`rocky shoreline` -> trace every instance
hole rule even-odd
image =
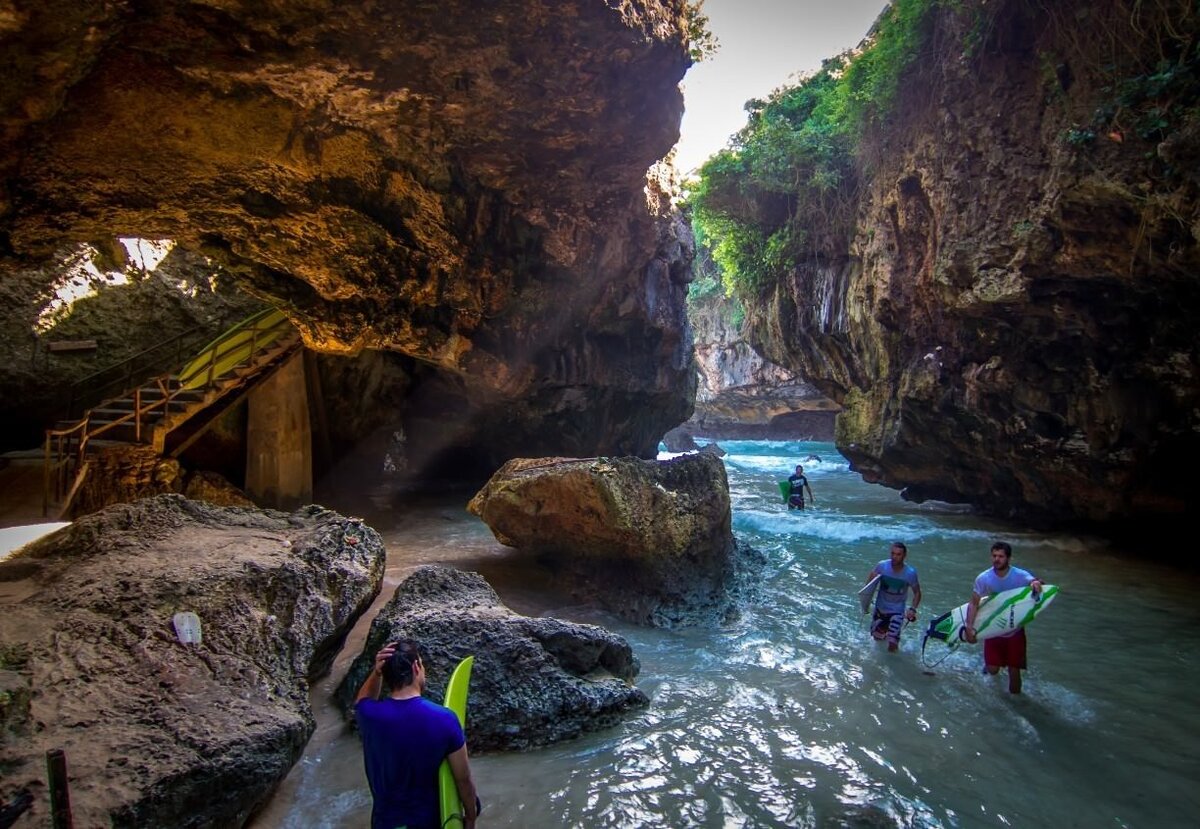
[[[368,607],[380,588],[385,554],[378,534],[360,522],[314,506],[289,514],[253,509],[220,508],[174,496],[160,496],[98,512],[23,548],[0,565],[0,675],[4,689],[0,735],[4,764],[0,801],[32,794],[32,807],[16,826],[46,825],[50,820],[43,759],[48,750],[63,749],[67,758],[73,819],[77,826],[234,826],[243,824],[266,799],[299,756],[313,729],[308,684],[327,670],[351,624]],[[171,624],[175,612],[193,611],[202,623],[202,642],[183,645]]]
[[[410,637],[421,644],[429,680],[425,696],[440,701],[453,668],[464,656],[476,656],[467,714],[467,730],[471,752],[522,750],[574,738],[585,732],[616,725],[627,712],[649,705],[647,696],[632,684],[641,668],[627,640],[600,627],[519,615],[504,606],[495,592],[479,574],[438,566],[423,566],[406,579],[373,622],[365,646],[335,693],[347,714],[378,650],[387,642]]]
[[[289,514],[252,508],[221,507],[170,494],[104,508],[16,551],[0,564],[0,738],[4,766],[0,805],[33,801],[14,826],[44,825],[51,819],[44,760],[47,750],[63,749],[68,763],[72,812],[77,825],[218,827],[245,825],[261,809],[301,755],[314,729],[311,684],[327,673],[350,631],[382,589],[386,555],[380,534],[363,522],[314,505]],[[406,578],[372,623],[367,639],[334,696],[345,709],[381,643],[404,635],[419,639],[429,654],[432,699],[458,659],[474,653],[477,664],[468,712],[468,735],[473,751],[509,751],[542,746],[614,725],[650,701],[634,683],[641,668],[628,640],[600,627],[521,615],[507,608],[481,575],[450,567],[420,566]],[[643,580],[580,582],[590,595],[611,594],[646,612],[629,616],[650,624],[714,624],[730,617],[753,580],[744,577],[761,558],[729,533],[728,491],[719,459],[706,455],[670,461],[556,459],[561,471],[599,462],[609,503],[624,503],[645,530],[660,523],[659,535],[630,535],[627,554],[641,553]],[[202,641],[187,645],[171,622],[179,611],[193,611],[202,623]],[[596,527],[584,523],[574,536],[579,550],[606,551]],[[601,570],[563,566],[561,585]],[[666,501],[688,506],[673,516]],[[683,544],[663,546],[673,532]]]

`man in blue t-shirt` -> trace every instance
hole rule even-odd
[[[867,584],[876,577],[880,577],[872,625],[872,636],[878,641],[887,638],[889,651],[896,652],[905,620],[911,622],[916,620],[916,609],[921,600],[921,590],[916,569],[905,563],[907,549],[904,543],[897,541],[891,545],[889,559],[882,560],[868,573]],[[911,587],[913,594],[913,604],[906,611],[905,607],[908,591]]]
[[[981,600],[985,597],[1012,589],[1029,586],[1035,596],[1041,596],[1042,582],[1026,570],[1011,566],[1012,547],[1006,542],[996,542],[991,547],[992,568],[981,573],[976,579],[966,615],[963,634],[966,641],[973,644],[977,641],[974,625]],[[1001,667],[1008,667],[1009,693],[1020,694],[1022,685],[1021,671],[1027,668],[1026,649],[1027,642],[1024,627],[1019,627],[1015,631],[984,640],[984,659],[986,671],[993,675],[998,674]]]
[[[470,770],[464,732],[454,711],[421,697],[426,685],[425,671],[417,644],[410,639],[386,644],[376,655],[374,666],[357,694],[354,709],[363,744],[365,770],[373,797],[372,829],[436,829],[441,825],[438,797],[438,771],[442,761],[448,759],[465,812],[464,827],[474,829],[478,802]],[[377,699],[384,680],[391,691],[385,699]]]

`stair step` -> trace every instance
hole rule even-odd
[[[198,390],[190,390],[185,392],[178,392],[171,397],[168,405],[172,408],[203,400],[204,396],[203,392]],[[136,401],[132,395],[128,397],[106,401],[100,405],[105,409],[129,412],[134,410]],[[162,405],[163,396],[158,390],[154,390],[152,394],[144,391],[141,397],[141,404],[143,408],[156,404]]]
[[[133,409],[113,408],[99,408],[91,410],[90,423],[103,422],[111,422],[131,415]],[[142,418],[143,422],[161,419],[162,415],[161,409],[148,412],[143,412]]]
[[[141,386],[137,392],[131,391],[120,397],[104,401],[90,411],[88,423],[88,435],[94,435],[99,429],[106,429],[99,437],[87,439],[90,448],[99,448],[103,446],[134,443],[138,438],[138,427],[132,415],[139,397],[143,409],[140,440],[147,442],[154,440],[157,433],[168,433],[189,421],[192,417],[231,393],[243,393],[265,371],[273,369],[283,357],[293,352],[301,341],[295,334],[277,340],[256,353],[253,359],[236,366],[214,379],[212,388],[183,390],[176,374]],[[64,430],[78,427],[80,420],[60,420],[54,428]],[[159,407],[150,412],[143,411],[149,404]],[[163,408],[164,391],[171,398]]]
[[[100,438],[117,443],[131,443],[139,441],[135,425],[131,423],[123,423],[107,429],[99,434]],[[141,438],[144,442],[150,438],[152,429],[144,424],[141,431]],[[94,442],[94,439],[89,439],[89,445]]]

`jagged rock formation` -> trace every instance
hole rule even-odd
[[[902,79],[894,113],[863,148],[870,170],[861,187],[857,228],[849,249],[829,249],[763,297],[748,319],[751,336],[768,358],[798,370],[846,409],[837,422],[838,447],[866,479],[903,489],[908,498],[971,501],[990,513],[1044,523],[1082,522],[1147,531],[1191,514],[1198,502],[1195,477],[1181,473],[1200,457],[1200,343],[1193,323],[1200,308],[1200,214],[1197,210],[1197,16],[1187,3],[1002,2],[931,7],[921,54]]]
[[[689,416],[694,384],[684,306],[692,244],[657,182],[646,173],[676,142],[683,101],[677,85],[688,65],[683,0],[620,2],[509,0],[488,4],[405,2],[158,3],[51,1],[0,13],[0,238],[0,266],[43,261],[64,243],[110,239],[115,233],[174,239],[181,248],[210,256],[234,273],[244,289],[287,311],[311,349],[345,356],[372,349],[400,355],[406,375],[420,374],[425,398],[408,413],[455,433],[455,447],[486,465],[515,454],[620,452],[650,457],[662,432]]]
[[[50,825],[49,802],[45,782],[45,751],[65,749],[70,777],[70,799],[75,826],[239,826],[262,804],[298,758],[315,726],[309,704],[309,683],[327,671],[348,630],[381,589],[385,554],[380,537],[362,523],[313,506],[292,514],[211,506],[174,496],[160,496],[98,512],[32,544],[0,563],[0,688],[8,689],[0,713],[0,746],[4,759],[0,802],[25,788],[35,796],[34,808],[17,822],[17,828]],[[191,610],[200,617],[203,642],[181,645],[172,627],[174,613]]]
[[[695,411],[692,417],[680,427],[684,431],[716,437],[743,438],[832,440],[838,405],[792,371],[762,358],[743,334],[741,325],[735,319],[734,302],[717,290],[703,297],[689,300],[689,317],[693,328],[698,376]]]
[[[364,649],[352,665],[336,694],[348,712],[376,654],[385,643],[406,637],[416,640],[422,648],[427,674],[427,698],[442,701],[451,672],[464,656],[475,655],[465,728],[470,751],[522,750],[577,737],[582,733],[616,725],[628,712],[648,706],[649,698],[632,684],[640,668],[627,640],[602,628],[553,619],[524,617],[509,610],[480,575],[439,566],[424,566],[405,579],[372,624]]]
[[[80,485],[78,494],[72,504],[72,515],[86,515],[111,505],[130,502],[160,494],[177,493],[193,500],[201,500],[213,505],[252,508],[256,505],[245,494],[219,475],[210,471],[189,472],[175,459],[160,457],[151,446],[121,444],[100,449],[90,457],[88,471]]]
[[[722,618],[733,611],[739,572],[758,560],[756,553],[732,537],[728,486],[723,462],[712,453],[695,453],[660,462],[626,458],[562,459],[514,459],[503,466],[469,503],[468,510],[482,518],[500,542],[541,558],[571,589],[638,623],[668,626]]]

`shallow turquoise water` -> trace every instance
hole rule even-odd
[[[545,589],[456,504],[425,504],[369,520],[385,535],[394,580],[420,561],[443,560],[482,571],[514,609],[603,624],[629,637],[643,665],[639,683],[653,704],[620,727],[529,753],[475,757],[472,766],[486,806],[480,827],[650,826],[1193,827],[1200,812],[1200,708],[1197,704],[1200,613],[1189,573],[1122,555],[1091,539],[1033,533],[986,521],[958,507],[906,504],[894,491],[864,484],[830,444],[724,441],[736,532],[771,558],[758,596],[737,622],[723,628],[664,631],[633,627],[590,607],[571,606]],[[931,641],[922,662],[921,633],[931,617],[967,600],[974,577],[988,566],[991,541],[1009,540],[1017,564],[1060,586],[1061,596],[1029,629],[1029,670],[1021,697],[1006,694],[1004,679],[982,675],[980,648],[967,646],[948,655],[942,644]],[[366,826],[369,804],[357,740],[331,724],[319,735],[257,827]],[[889,654],[869,637],[854,594],[894,538],[906,542],[925,591],[920,620],[906,629],[899,653]],[[785,511],[775,484],[799,462],[805,466],[817,501],[803,513]]]

